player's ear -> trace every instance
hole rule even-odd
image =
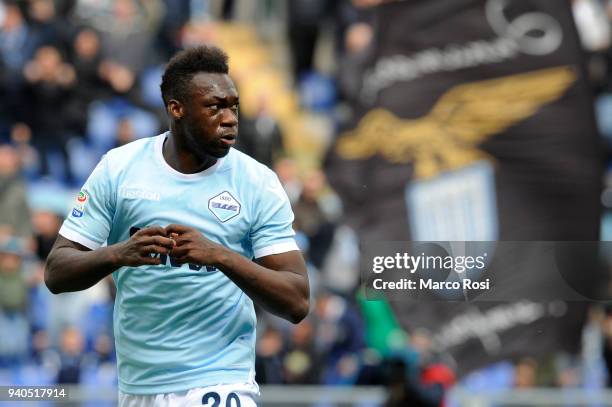
[[[182,118],[184,114],[184,109],[183,104],[179,101],[175,99],[170,99],[167,105],[167,110],[170,115],[173,119],[178,120]]]

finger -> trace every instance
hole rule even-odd
[[[165,230],[167,234],[171,234],[174,233],[178,235],[180,235],[189,232],[193,230],[193,228],[183,225],[175,224],[171,224],[167,226],[166,226]]]
[[[152,257],[148,255],[144,255],[135,259],[131,266],[152,265],[159,265],[161,264],[161,260],[159,256]]]
[[[142,249],[141,253],[144,253],[145,255],[156,254],[162,254],[166,255],[170,253],[170,251],[168,248],[161,246],[155,245],[151,244],[153,245],[144,246]]]
[[[191,239],[187,236],[185,235],[174,239],[175,244],[175,248],[181,246],[183,246],[191,242]]]
[[[152,237],[151,238],[153,243],[157,245],[165,247],[171,250],[177,245],[176,241],[170,238],[163,237],[159,236],[154,236]]]
[[[140,229],[137,233],[136,231],[135,235],[146,236],[152,236],[156,235],[161,236],[167,236],[166,230],[160,226],[156,225],[155,226],[151,226]]]
[[[142,266],[143,265],[160,265],[161,263],[161,259],[158,257],[150,257],[146,256],[148,257],[143,257],[139,260]]]
[[[190,251],[186,248],[178,247],[177,245],[172,251],[172,257],[174,258],[184,256]]]
[[[140,238],[139,243],[142,246],[156,245],[165,247],[172,250],[176,243],[171,239],[165,237],[159,236],[145,236]]]

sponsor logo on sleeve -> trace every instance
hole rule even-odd
[[[88,194],[84,191],[80,191],[77,196],[76,199],[75,204],[72,210],[71,215],[73,217],[79,218],[83,216],[86,204],[89,198]]]

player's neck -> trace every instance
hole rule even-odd
[[[179,172],[186,174],[191,174],[203,171],[215,164],[216,158],[212,157],[208,157],[204,159],[195,154],[185,145],[180,142],[177,137],[170,133],[164,142],[162,149],[163,158],[172,168]]]

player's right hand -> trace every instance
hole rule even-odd
[[[127,240],[111,246],[117,266],[130,266],[132,267],[144,265],[160,265],[161,261],[159,256],[151,257],[155,254],[169,254],[175,245],[175,241],[167,236],[165,229],[160,226],[150,226],[139,230]]]

